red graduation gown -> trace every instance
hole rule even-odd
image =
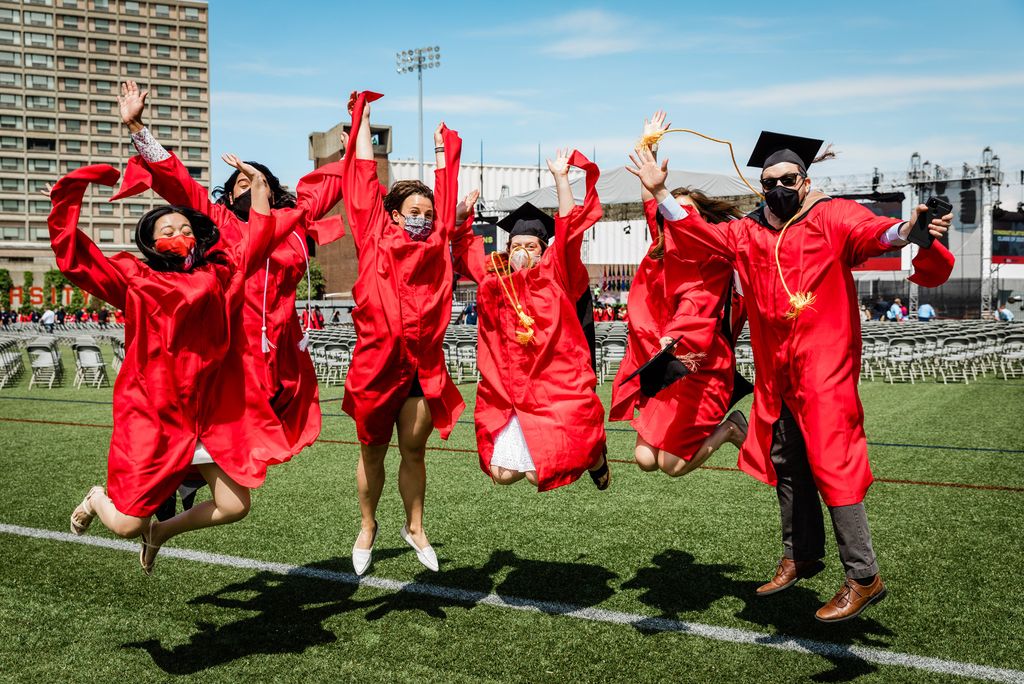
[[[629,331],[627,350],[614,383],[610,421],[629,421],[642,438],[655,447],[688,461],[724,418],[732,391],[735,365],[732,343],[723,330],[724,299],[731,292],[732,266],[719,256],[699,261],[684,259],[685,253],[666,250],[664,259],[644,258],[638,268],[628,297]],[[697,371],[676,382],[653,397],[646,397],[640,391],[639,377],[622,382],[660,350],[660,338],[682,336],[676,354],[704,353]],[[650,199],[644,205],[653,246],[658,236],[656,200]]]
[[[129,252],[107,257],[77,228],[83,195],[90,182],[112,186],[120,175],[112,166],[100,165],[77,169],[58,181],[51,194],[53,206],[48,220],[51,242],[60,270],[76,285],[126,312],[125,358],[113,388],[113,431],[108,459],[108,493],[120,513],[142,517],[150,515],[173,493],[190,469],[197,440],[201,440],[215,461],[236,483],[250,488],[262,485],[268,464],[282,459],[289,446],[261,392],[253,392],[243,364],[246,347],[242,323],[243,288],[246,276],[254,271],[280,235],[274,232],[274,219],[254,214],[252,225],[234,244],[219,243],[207,254],[207,262],[187,273],[156,271]]]
[[[245,357],[246,372],[250,374],[250,384],[260,384],[290,443],[289,458],[314,442],[320,433],[322,419],[315,370],[308,351],[299,348],[304,334],[296,310],[296,286],[305,276],[307,267],[306,236],[310,235],[319,244],[326,244],[344,236],[344,225],[340,217],[319,220],[341,200],[341,162],[334,162],[303,176],[297,186],[297,207],[271,210],[278,223],[293,229],[246,282],[243,315],[248,352]],[[170,204],[191,207],[211,217],[221,231],[223,240],[233,244],[247,229],[244,222],[225,206],[210,202],[208,190],[196,182],[174,154],[162,162],[148,163],[137,156],[130,161],[123,184],[135,190],[151,187]],[[268,345],[262,345],[264,325]]]
[[[596,377],[590,361],[590,351],[576,311],[576,303],[590,283],[580,252],[584,234],[603,214],[595,187],[599,174],[598,167],[578,152],[574,152],[569,164],[585,170],[587,191],[583,205],[575,207],[568,217],[557,216],[554,242],[544,253],[538,266],[514,272],[511,277],[525,312],[534,319],[534,338],[524,346],[516,340],[518,317],[505,296],[497,274],[490,271],[490,259],[485,257],[481,238],[473,234],[468,221],[452,246],[457,270],[478,282],[478,366],[481,376],[477,394],[475,417],[480,466],[489,475],[496,436],[509,422],[513,414],[517,416],[536,468],[539,492],[573,483],[600,457],[605,443],[604,410],[595,391]]]
[[[351,314],[358,338],[346,380],[342,408],[355,419],[359,441],[370,446],[389,443],[397,417],[417,377],[431,412],[432,423],[446,440],[466,405],[447,370],[443,341],[451,317],[453,274],[449,245],[454,226],[461,141],[455,132],[444,129],[446,168],[436,171],[434,197],[435,216],[433,231],[425,241],[413,241],[404,229],[394,224],[383,206],[384,189],[378,180],[375,160],[356,160],[355,145],[364,103],[381,97],[374,93],[360,93],[354,108],[349,145],[344,161],[344,197],[346,212],[358,254],[358,274],[352,293],[357,305]]]
[[[827,506],[842,506],[861,502],[873,479],[868,460],[862,408],[857,389],[861,356],[859,303],[850,267],[891,248],[879,239],[898,220],[877,216],[854,201],[822,198],[788,228],[779,253],[787,285],[794,291],[812,291],[817,301],[793,320],[785,318],[791,306],[777,270],[774,255],[779,232],[756,220],[757,212],[742,219],[720,224],[708,224],[693,210],[681,222],[666,221],[666,235],[672,248],[697,258],[720,257],[731,261],[740,275],[749,318],[756,372],[750,434],[739,454],[739,468],[773,487],[777,480],[770,456],[772,429],[784,401],[800,425],[812,474]]]

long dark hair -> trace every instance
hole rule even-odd
[[[278,177],[271,172],[266,166],[257,162],[248,161],[247,163],[259,170],[265,177],[271,192],[271,209],[292,208],[296,207],[296,196],[291,192],[285,189]],[[241,170],[236,169],[228,178],[222,186],[215,187],[212,194],[217,204],[223,205],[233,210],[231,196]]]
[[[188,207],[174,206],[164,206],[152,210],[143,216],[136,225],[135,234],[136,245],[144,256],[147,265],[157,271],[184,271],[185,257],[160,252],[155,249],[154,227],[158,219],[166,215],[174,213],[181,214],[189,221],[196,243],[196,248],[192,269],[209,261],[207,254],[217,243],[220,236],[219,231],[211,219],[204,214]]]
[[[680,187],[671,191],[672,197],[677,198],[687,196],[691,199],[701,217],[709,223],[723,223],[738,218],[742,213],[737,205],[724,199],[710,197],[698,190],[694,190],[684,187]],[[658,237],[649,254],[651,258],[662,259],[664,255],[664,236],[662,215],[658,212],[657,219],[659,230]]]

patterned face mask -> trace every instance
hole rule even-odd
[[[423,215],[412,215],[410,216],[403,216],[404,220],[404,228],[412,240],[417,241],[425,241],[431,234],[433,227],[433,220]]]

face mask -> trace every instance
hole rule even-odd
[[[797,190],[778,185],[766,193],[765,197],[765,201],[768,207],[775,216],[783,221],[787,221],[794,217],[800,209],[802,202]]]
[[[231,203],[231,209],[241,220],[248,222],[251,206],[251,192],[248,190],[233,199]]]
[[[156,239],[154,243],[154,249],[160,253],[183,257],[187,257],[191,255],[195,247],[195,237],[179,234],[172,237],[161,237]]]
[[[423,241],[427,239],[432,231],[433,225],[433,220],[423,215],[404,216],[404,227],[411,238],[416,241]]]
[[[509,262],[510,266],[513,271],[518,271],[525,268],[529,268],[533,266],[533,257],[526,249],[519,247],[512,249],[509,258]]]

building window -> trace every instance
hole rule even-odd
[[[172,78],[173,70],[171,66],[158,64],[154,66],[155,77],[159,78],[168,79]]]
[[[124,3],[123,9],[126,14],[131,14],[136,15],[140,14],[140,3],[134,0],[129,0]]]
[[[70,160],[65,162],[64,163],[64,172],[66,173],[86,166],[89,162],[77,160]]]
[[[50,49],[54,47],[53,34],[43,34],[26,32],[24,35],[25,40],[24,45],[30,47],[40,47]]]
[[[63,70],[70,71],[79,71],[81,67],[81,61],[79,58],[69,57],[62,57],[63,66]]]
[[[0,169],[8,171],[21,171],[23,168],[23,161],[21,158],[11,157],[12,158],[4,157],[0,157]]]
[[[183,29],[184,33],[184,40],[191,42],[198,42],[202,40],[201,33],[199,29],[195,27],[187,27]]]
[[[0,107],[20,108],[22,105],[22,99],[21,95],[6,93],[0,93]]]
[[[0,191],[9,192],[23,192],[24,182],[22,179],[10,178],[0,178]]]
[[[53,91],[55,87],[55,77],[32,74],[27,75],[25,80],[26,88]]]
[[[153,12],[154,16],[162,18],[171,18],[171,9],[169,5],[165,4],[157,4],[153,6]]]
[[[198,100],[202,99],[202,89],[198,88],[190,87],[185,88],[185,95],[186,99],[193,100]]]
[[[94,143],[94,149],[96,153],[100,155],[109,156],[114,154],[113,143],[108,141],[103,141]]]
[[[171,38],[171,27],[167,25],[159,24],[153,26],[153,33],[155,37],[168,39]]]
[[[52,69],[54,63],[52,55],[34,54],[30,53],[25,55],[26,66],[30,68],[37,68]]]
[[[76,140],[64,140],[63,144],[65,152],[75,154],[80,154],[82,151],[82,141]]]
[[[30,172],[49,173],[54,173],[57,169],[56,161],[51,159],[28,159],[28,169]]]
[[[74,78],[65,78],[61,80],[65,91],[77,91],[81,90],[82,82],[80,79]]]
[[[115,239],[115,231],[112,229],[100,229],[98,232],[98,241],[101,243],[113,243]]]
[[[20,24],[20,16],[18,10],[2,8],[0,11],[0,23],[9,24]]]
[[[113,103],[108,101],[101,101],[103,100],[94,102],[94,108],[97,113],[104,114],[108,114],[112,113],[113,107]]]
[[[172,52],[171,47],[167,45],[158,44],[153,46],[154,50],[155,56],[159,58],[170,59],[172,56]]]
[[[47,228],[34,228],[31,232],[32,237],[35,241],[48,242],[50,238],[49,237],[49,232]]]
[[[27,108],[32,109],[43,109],[50,110],[54,109],[55,101],[53,97],[39,96],[28,96],[26,99]]]
[[[52,139],[38,138],[28,138],[26,141],[28,151],[37,152],[41,151],[46,152],[51,152],[56,151],[56,141]]]
[[[191,21],[196,21],[200,20],[200,13],[198,8],[194,7],[184,7],[183,10],[183,19]]]
[[[16,241],[23,239],[24,229],[17,227],[9,227],[5,226],[2,230],[2,236],[3,240]],[[22,203],[18,201],[19,209],[10,210],[10,213],[17,213],[23,211],[20,207]],[[5,207],[3,211],[8,211]],[[9,256],[8,260],[13,260]]]
[[[62,100],[63,110],[69,112],[80,112],[82,108],[82,100],[72,99],[66,99]]]
[[[19,31],[4,30],[0,30],[0,44],[9,45],[21,45],[21,35]]]
[[[123,62],[123,67],[124,71],[129,75],[134,76],[142,76],[142,64],[133,62]]]
[[[109,135],[113,133],[113,124],[110,122],[102,121],[94,122],[94,127],[97,134],[102,135]]]
[[[55,120],[51,118],[31,117],[26,117],[27,129],[31,131],[55,131],[56,127]]]
[[[66,36],[61,37],[63,48],[66,50],[79,50],[81,47],[81,41],[79,38]]]
[[[49,182],[50,181],[38,179],[29,179],[28,184],[28,193],[35,193],[40,192],[46,189]]]
[[[31,11],[26,11],[24,14],[24,24],[26,25],[40,27],[53,27],[53,14]]]
[[[164,125],[154,125],[152,127],[154,135],[160,138],[169,138],[172,136],[173,130],[170,126]]]
[[[185,107],[184,110],[186,118],[190,120],[197,121],[203,120],[202,119],[203,110],[198,108],[192,107]]]
[[[154,108],[155,115],[162,118],[170,118],[172,115],[172,108],[167,105],[156,105]]]
[[[97,205],[99,206],[94,205],[94,209],[96,209],[98,214],[108,216],[113,215],[114,211],[113,205],[108,203],[104,203]]]
[[[68,119],[64,119],[62,122],[64,131],[67,132],[77,133],[82,132],[84,123],[82,120]]]
[[[107,33],[111,32],[111,21],[104,19],[94,19],[94,25],[93,27],[94,31]]]
[[[21,116],[7,115],[0,115],[0,128],[7,129],[13,129],[18,130],[22,129],[23,121]]]
[[[133,204],[126,204],[129,215],[134,216],[142,216],[146,211],[146,205],[142,204]]]
[[[22,200],[4,199],[0,201],[0,210],[6,213],[11,213],[23,211],[24,204]]]
[[[142,44],[133,42],[129,42],[124,44],[124,48],[125,54],[133,56],[141,56],[142,52]]]
[[[142,25],[136,22],[126,22],[123,24],[124,32],[127,35],[137,36],[142,35]]]
[[[114,90],[115,82],[98,80],[93,82],[96,93],[105,93],[103,94],[112,93]]]
[[[185,59],[192,61],[199,61],[201,58],[201,51],[197,48],[188,48],[188,46],[185,50]]]
[[[200,69],[191,67],[185,68],[185,75],[186,79],[191,80],[200,80]]]
[[[171,86],[163,85],[156,85],[154,88],[154,94],[159,98],[171,98],[173,95],[173,90]]]
[[[0,51],[0,66],[21,66],[21,53],[17,52],[4,51]]]
[[[51,202],[44,200],[30,200],[28,204],[28,209],[30,213],[43,214],[48,214],[51,208]]]
[[[93,52],[110,53],[113,45],[112,41],[104,39],[98,39],[93,41]]]
[[[111,10],[109,0],[92,0],[92,10],[108,12]]]
[[[21,73],[0,72],[0,86],[13,87],[20,87],[22,83]]]
[[[0,136],[0,149],[23,149],[23,138],[12,136]]]

